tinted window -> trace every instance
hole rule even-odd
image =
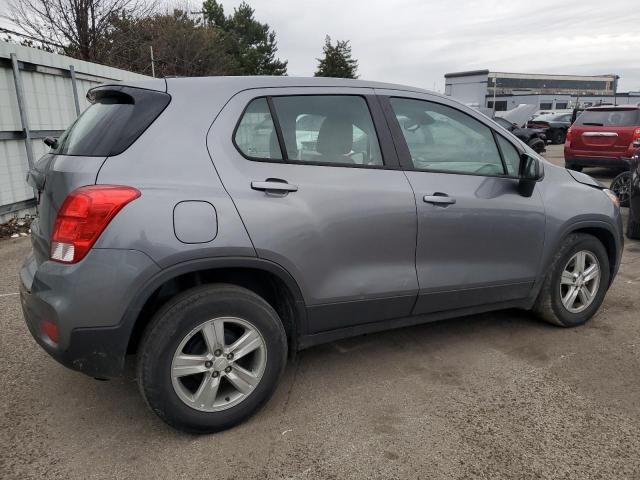
[[[116,89],[98,89],[90,92],[89,99],[92,103],[64,133],[58,141],[58,146],[52,153],[64,155],[95,156],[105,156],[116,155],[128,148],[157,117],[169,103],[171,97],[164,93],[127,87],[120,87]]]
[[[473,173],[481,175],[499,175],[505,173],[499,152],[490,128],[470,116],[450,107],[425,101],[393,98],[391,103],[409,149],[414,167],[421,170],[467,173]]]
[[[236,130],[234,138],[236,144],[240,151],[248,157],[262,159],[282,160],[282,157],[273,121],[266,98],[259,98],[252,101],[246,109]]]
[[[510,142],[499,135],[497,135],[499,145],[503,155],[507,169],[508,175],[513,176],[517,176],[519,170],[520,156],[518,151]]]
[[[611,126],[634,126],[639,124],[638,119],[638,110],[635,109],[631,110],[615,109],[617,110],[602,110],[585,110],[577,119],[575,123],[577,125]]]
[[[363,97],[355,96],[336,96],[311,95],[307,96],[273,97],[273,105],[283,134],[288,161],[315,162],[334,164],[382,166],[383,162],[377,137],[367,103]]]
[[[507,101],[496,101],[495,104],[495,111],[507,111]],[[488,101],[488,108],[493,108],[493,101]]]

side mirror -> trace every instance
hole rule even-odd
[[[522,196],[527,197],[531,196],[535,187],[536,182],[542,178],[543,174],[543,168],[541,163],[538,159],[527,154],[523,153],[520,158],[519,173],[519,191]]]
[[[48,146],[53,149],[56,149],[58,146],[58,140],[52,137],[47,137],[43,139],[43,142]]]

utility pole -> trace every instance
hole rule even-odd
[[[155,70],[154,61],[153,48],[151,44],[150,47],[150,55],[151,63],[152,75],[155,79]]]
[[[496,109],[496,100],[497,80],[497,75],[498,74],[494,73],[493,80],[494,80],[493,91],[493,115],[491,116],[495,117]]]

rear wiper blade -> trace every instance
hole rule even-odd
[[[45,137],[43,140],[44,143],[51,148],[55,150],[58,146],[58,141],[56,138],[50,137]]]
[[[581,125],[598,126],[604,126],[603,123],[586,122],[585,122]]]

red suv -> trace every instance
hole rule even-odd
[[[565,166],[570,169],[580,171],[584,167],[608,167],[616,169],[625,170],[629,168],[629,162],[634,152],[640,145],[640,106],[602,106],[588,108],[579,116],[567,132],[564,149]]]

